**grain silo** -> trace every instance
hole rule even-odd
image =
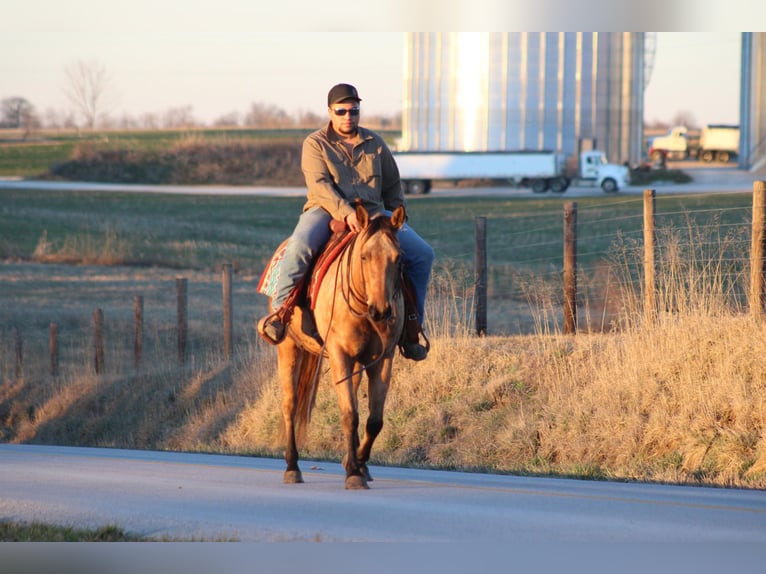
[[[605,33],[561,32],[553,33],[509,32],[455,33],[407,33],[405,43],[405,68],[402,149],[420,151],[473,150],[558,150],[570,154],[593,147],[604,150],[612,163],[639,163],[642,153],[644,33]]]
[[[766,33],[761,32],[753,33],[742,33],[742,58],[740,104],[740,145],[739,164],[740,168],[757,170],[766,168],[766,97],[764,88],[766,88]]]

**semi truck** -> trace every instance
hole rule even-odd
[[[578,156],[568,157],[564,154],[552,151],[414,151],[394,153],[405,194],[429,194],[433,181],[451,181],[492,179],[505,181],[518,187],[530,187],[534,193],[543,193],[550,190],[556,193],[564,193],[570,185],[583,186],[600,186],[604,192],[612,193],[629,184],[630,176],[627,166],[609,164],[603,151],[593,150],[583,152]]]
[[[679,159],[696,158],[708,163],[715,161],[726,163],[731,159],[736,156],[739,150],[739,127],[735,125],[711,124],[702,129],[698,136],[691,134],[685,126],[675,126],[664,136],[655,137],[650,143],[648,155],[651,160],[656,162]]]

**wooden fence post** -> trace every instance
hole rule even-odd
[[[49,341],[50,363],[50,373],[53,378],[57,378],[59,374],[59,350],[57,332],[57,324],[51,321],[49,328]]]
[[[187,340],[187,279],[179,276],[176,280],[177,304],[177,336],[178,358],[181,364],[185,363]]]
[[[763,313],[766,300],[766,291],[764,287],[766,268],[766,181],[755,181],[753,185],[752,229],[750,263],[751,270],[750,283],[750,300],[749,304],[750,312],[753,317],[760,317]]]
[[[486,226],[486,217],[475,217],[475,271],[476,333],[480,336],[485,336],[487,333],[487,249]]]
[[[23,342],[20,330],[14,326],[13,329],[14,346],[15,366],[15,376],[16,380],[21,380],[23,377]]]
[[[577,280],[576,276],[577,270],[576,254],[577,250],[577,202],[569,202],[564,205],[564,306],[563,310],[564,320],[564,334],[575,334],[577,327]]]
[[[656,291],[656,229],[655,222],[656,194],[654,189],[646,189],[643,194],[644,200],[644,292],[644,313],[646,321],[650,323],[656,319],[657,310]]]
[[[138,295],[134,297],[134,369],[138,370],[140,367],[142,357],[143,345],[143,296]]]
[[[231,359],[233,352],[232,297],[232,266],[229,262],[222,266],[222,283],[224,334],[224,354],[227,359]]]
[[[96,309],[93,314],[94,326],[94,366],[96,374],[101,374],[104,369],[105,358],[104,343],[104,335],[103,331],[104,327],[104,317],[102,309]]]

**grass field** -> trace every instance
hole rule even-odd
[[[299,144],[312,129],[212,129],[84,132],[70,131],[45,131],[32,134],[27,139],[19,130],[0,130],[0,176],[31,177],[50,177],[49,169],[81,155],[85,149],[89,153],[109,150],[130,150],[135,153],[161,152],[195,143],[207,143],[242,142],[254,144],[261,144],[278,141],[285,141]],[[401,134],[397,131],[381,131],[382,135],[391,142]]]
[[[426,327],[433,344],[428,362],[397,361],[384,429],[375,450],[373,463],[489,471],[754,487],[766,486],[766,335],[760,322],[746,314],[752,194],[661,195],[657,198],[658,320],[647,324],[642,314],[643,206],[641,197],[615,195],[577,200],[578,336],[562,336],[563,211],[567,196],[536,197],[521,191],[509,199],[412,197],[408,201],[409,222],[435,249],[437,257],[428,300]],[[252,321],[266,310],[266,299],[255,293],[255,284],[269,256],[294,225],[303,199],[231,196],[38,191],[0,190],[0,440],[9,441],[280,455],[279,393],[274,381],[275,353],[255,336]],[[76,180],[206,183],[300,182],[297,150],[307,130],[205,130],[80,134],[38,134],[24,143],[17,134],[0,134],[0,175],[65,177]],[[323,384],[304,456],[333,459],[339,453],[337,409],[331,387]],[[487,218],[488,337],[474,337],[475,218]],[[231,361],[222,354],[220,269],[225,262],[234,266],[235,353]],[[189,353],[183,365],[176,359],[176,278],[188,278]],[[91,326],[96,307],[105,313],[106,364],[102,373],[94,373]],[[136,295],[144,297],[144,355],[137,369],[133,362],[133,302]],[[58,376],[50,374],[49,324],[58,327],[60,366]]]
[[[742,294],[747,284],[750,195],[660,196],[657,201],[661,264],[657,283],[663,308],[656,325],[640,321],[641,198],[610,196],[578,200],[578,285],[582,289],[581,334],[561,336],[560,299],[563,197],[502,199],[420,197],[409,200],[410,223],[434,246],[438,255],[426,313],[433,349],[424,364],[398,360],[384,428],[372,463],[571,476],[756,487],[766,486],[766,364],[764,330],[745,313]],[[291,229],[302,203],[300,199],[16,190],[0,191],[0,441],[280,455],[279,393],[274,380],[275,353],[254,335],[253,320],[266,310],[266,299],[253,291],[266,259]],[[474,230],[476,216],[487,217],[490,275],[489,338],[472,337]],[[304,456],[333,459],[339,451],[337,409],[331,388],[323,384]],[[234,263],[235,356],[231,362],[222,356],[220,265]],[[175,282],[178,275],[189,278],[189,360],[181,366],[175,358]],[[93,372],[91,325],[94,308],[102,308],[106,319],[106,369],[100,376]],[[132,361],[133,296],[145,297],[145,357],[136,371]],[[48,338],[51,321],[59,326],[61,365],[58,377],[50,377]],[[23,375],[15,376],[13,326],[23,335]]]

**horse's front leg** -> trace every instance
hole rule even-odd
[[[338,361],[334,361],[331,370],[341,415],[342,430],[345,441],[346,452],[343,458],[343,465],[346,472],[345,489],[365,489],[369,488],[365,477],[360,466],[357,456],[359,445],[358,427],[359,421],[357,398],[355,390],[358,385],[357,377],[361,377],[361,373],[353,375],[354,363],[345,357]]]
[[[303,483],[302,474],[298,465],[298,453],[296,435],[297,390],[297,381],[302,351],[288,338],[278,346],[278,367],[279,377],[282,393],[282,411],[285,428],[286,441],[285,458],[287,465],[283,478],[283,482],[288,484]]]
[[[393,360],[393,356],[385,356],[381,362],[368,370],[369,415],[366,423],[364,437],[358,450],[358,460],[363,474],[368,481],[373,481],[367,465],[369,460],[373,444],[382,429],[384,408],[391,378]]]

